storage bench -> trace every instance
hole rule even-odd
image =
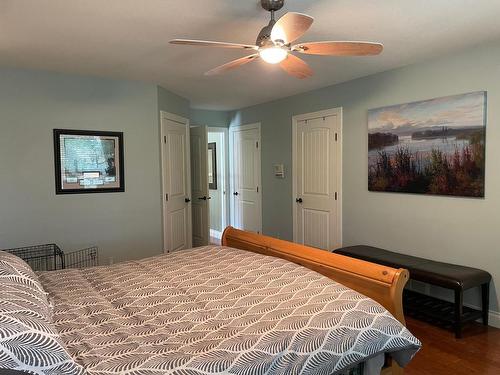
[[[429,316],[444,321],[452,322],[457,339],[462,336],[462,327],[465,322],[482,318],[483,324],[488,326],[489,300],[489,286],[492,277],[487,271],[469,267],[445,263],[398,253],[374,247],[361,245],[341,248],[334,251],[336,253],[396,268],[404,268],[410,271],[410,279],[454,290],[454,304],[410,291],[405,294],[405,309],[410,309],[415,312]],[[482,297],[482,307],[480,311],[463,306],[463,294],[466,289],[480,286]]]

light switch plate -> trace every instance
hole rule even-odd
[[[284,172],[284,165],[282,164],[274,164],[273,166],[274,174],[276,178],[280,178],[282,179],[285,177]]]

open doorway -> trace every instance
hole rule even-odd
[[[227,196],[228,186],[227,170],[228,172],[228,129],[224,128],[208,127],[208,175],[210,202],[209,200],[210,230],[210,243],[219,243],[224,229],[228,225],[229,209]]]

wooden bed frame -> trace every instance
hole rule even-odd
[[[375,300],[383,306],[396,318],[403,324],[405,324],[402,301],[403,289],[409,278],[409,272],[404,269],[396,269],[360,260],[337,254],[290,242],[236,229],[229,225],[224,231],[222,237],[222,245],[281,258],[301,265],[324,275]],[[382,374],[403,375],[403,370],[392,360]]]

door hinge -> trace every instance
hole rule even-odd
[[[256,191],[257,189],[257,194],[259,192],[259,188],[258,185]]]
[[[168,192],[165,196],[166,200],[167,202],[168,200]]]
[[[338,195],[336,191],[335,194],[335,200],[337,200]]]
[[[257,140],[256,142],[256,148],[260,147],[259,146],[259,142]]]
[[[164,137],[164,141],[165,145],[167,143],[167,139],[165,135]]]
[[[338,141],[338,135],[339,134],[335,133],[335,141]]]

